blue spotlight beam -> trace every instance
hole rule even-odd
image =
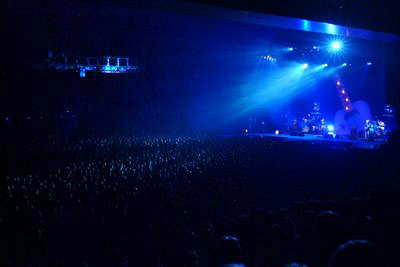
[[[254,74],[249,81],[240,85],[237,85],[236,89],[240,91],[241,97],[236,101],[232,103],[226,108],[228,114],[226,120],[229,120],[240,117],[248,113],[261,107],[268,107],[271,109],[277,108],[297,96],[314,87],[314,86],[320,79],[324,79],[333,75],[341,66],[337,67],[333,66],[322,71],[322,65],[315,66],[309,66],[308,69],[303,69],[304,64],[294,63],[289,66],[277,70],[266,75],[262,72]]]

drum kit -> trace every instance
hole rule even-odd
[[[368,138],[379,136],[383,136],[387,135],[387,128],[385,122],[381,120],[377,119],[378,120],[366,120],[365,131],[365,137]]]
[[[309,114],[301,120],[300,123],[295,119],[292,122],[291,131],[298,132],[307,133],[322,134],[326,127],[325,122],[325,120],[320,118],[319,114]]]

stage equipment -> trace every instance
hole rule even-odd
[[[320,102],[314,102],[313,105],[313,111],[315,112],[319,112],[320,110],[320,106],[321,106]]]
[[[352,140],[356,140],[357,138],[357,129],[354,125],[351,129],[350,134],[350,139]]]
[[[109,56],[101,57],[88,57],[72,56],[68,56],[62,53],[58,55],[54,56],[53,52],[49,51],[47,60],[45,64],[41,64],[34,66],[38,68],[45,69],[56,71],[74,71],[79,73],[82,78],[86,77],[87,72],[112,73],[128,73],[137,72],[139,69],[137,65],[131,62],[130,58],[126,57],[113,57]]]
[[[390,105],[386,104],[385,106],[384,104],[384,111],[382,116],[384,121],[386,125],[386,131],[389,132],[396,130],[396,122],[397,116],[394,107]]]
[[[352,104],[349,96],[346,89],[343,87],[343,83],[340,78],[337,78],[336,83],[336,85],[337,91],[343,107],[346,112],[350,112],[352,109]]]
[[[269,55],[264,55],[266,56],[261,56],[261,58],[271,61],[277,61],[277,59]]]

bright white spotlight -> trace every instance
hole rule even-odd
[[[293,51],[293,47],[290,47],[289,46],[288,51]]]
[[[300,68],[304,69],[308,68],[308,64],[306,63],[300,66],[302,67]]]
[[[347,66],[347,63],[343,63],[342,66]]]
[[[329,65],[327,64],[322,64],[322,67],[327,67]]]
[[[332,125],[328,125],[327,128],[329,132],[333,132],[334,130],[334,126]]]
[[[369,66],[373,64],[371,62],[367,62],[368,67]]]
[[[342,46],[340,42],[338,41],[336,41],[332,43],[331,46],[334,51],[336,51],[340,50],[341,46]]]

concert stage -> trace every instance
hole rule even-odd
[[[387,143],[385,138],[374,139],[373,141],[368,141],[364,139],[358,139],[352,140],[348,138],[342,138],[338,139],[322,137],[321,135],[306,134],[303,136],[293,136],[285,134],[278,134],[280,135],[272,134],[254,133],[250,133],[245,136],[252,137],[260,137],[272,139],[283,142],[289,142],[298,143],[305,142],[315,144],[320,144],[329,145],[333,147],[354,148],[369,149],[373,150],[378,149],[383,145]]]

